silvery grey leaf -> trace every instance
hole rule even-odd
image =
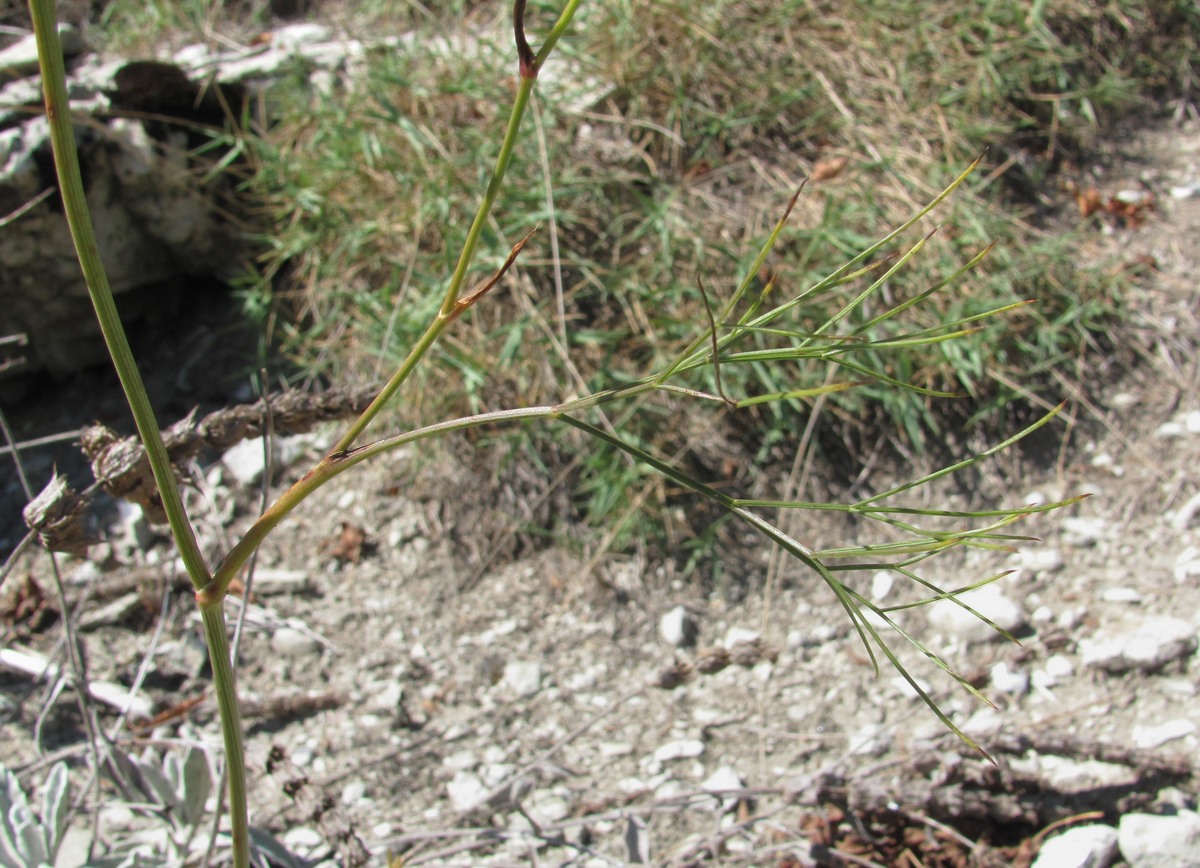
[[[630,816],[627,822],[625,833],[625,842],[627,850],[627,861],[632,864],[647,864],[650,860],[650,843],[648,830],[645,821],[637,816]]]
[[[178,801],[182,801],[183,783],[183,764],[178,754],[171,752],[164,757],[162,766],[163,774],[169,782],[177,795]]]
[[[22,860],[21,852],[6,816],[0,826],[0,865],[22,865]]]
[[[68,770],[65,762],[59,762],[51,770],[44,783],[42,793],[43,811],[42,816],[47,842],[48,855],[53,859],[57,854],[67,822],[68,792]]]
[[[129,801],[155,800],[155,793],[145,791],[146,784],[141,776],[139,765],[133,757],[114,743],[110,748],[110,756],[114,762],[104,765],[106,777],[113,781],[124,798]],[[136,793],[131,791],[136,788]]]
[[[141,787],[149,799],[164,808],[175,808],[177,800],[176,791],[162,771],[150,762],[129,757],[136,767],[141,781]]]
[[[267,830],[252,826],[249,831],[252,843],[253,856],[255,863],[263,868],[305,868],[307,862],[294,854]]]
[[[207,757],[203,750],[191,746],[182,762],[182,772],[183,786],[181,794],[181,808],[186,824],[193,825],[197,823],[204,817],[205,802],[212,788],[212,777]]]
[[[45,845],[45,837],[40,825],[34,817],[29,817],[14,826],[14,836],[20,849],[24,865],[35,866],[47,861],[48,857]]]
[[[167,863],[159,859],[151,859],[137,853],[130,853],[125,855],[94,860],[89,864],[89,868],[167,868]]]
[[[9,829],[12,830],[10,818],[14,810],[24,808],[27,812],[28,806],[26,796],[16,776],[11,773],[6,767],[0,766],[0,772],[2,772],[4,786],[0,796],[3,801],[0,805],[4,821],[10,823]]]

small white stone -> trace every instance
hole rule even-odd
[[[1121,392],[1113,394],[1109,400],[1109,406],[1117,410],[1128,410],[1140,403],[1140,399],[1138,395],[1130,392]]]
[[[1080,641],[1080,649],[1084,664],[1110,672],[1119,673],[1133,670],[1152,671],[1195,650],[1197,642],[1197,627],[1182,619],[1167,617],[1150,618],[1133,628],[1119,633],[1103,633],[1094,638]]]
[[[1072,630],[1082,624],[1087,614],[1086,607],[1079,606],[1070,608],[1061,612],[1058,617],[1058,622],[1059,626],[1066,630]]]
[[[1037,762],[1042,775],[1048,785],[1055,791],[1067,794],[1083,793],[1103,787],[1121,787],[1134,785],[1137,781],[1137,772],[1125,765],[1089,760],[1078,761],[1053,755],[1043,755],[1038,757]]]
[[[141,506],[121,499],[117,504],[123,533],[129,544],[138,550],[144,552],[152,547],[154,540],[154,534]]]
[[[112,557],[112,551],[105,545],[94,545],[89,548],[88,560],[83,561],[70,570],[66,578],[67,584],[73,586],[80,586],[89,584],[102,578],[103,572],[96,560],[103,562]],[[180,561],[175,569],[180,572],[187,572]]]
[[[523,661],[517,660],[506,663],[501,681],[503,687],[522,698],[526,698],[535,695],[541,688],[543,673],[541,665],[536,661]]]
[[[508,757],[509,752],[497,744],[489,744],[484,750],[484,762],[502,762]]]
[[[1053,655],[1046,660],[1045,667],[1045,671],[1054,678],[1059,679],[1070,677],[1075,674],[1075,668],[1073,662],[1065,656],[1061,655]]]
[[[478,772],[485,785],[489,787],[495,787],[512,776],[518,767],[514,764],[497,762],[482,766]],[[517,784],[522,784],[519,780]]]
[[[719,768],[700,784],[700,789],[709,792],[717,792],[742,789],[744,785],[743,780],[732,767],[726,765]]]
[[[654,788],[654,794],[655,800],[662,802],[674,798],[689,789],[681,782],[672,778],[666,778]]]
[[[221,460],[226,469],[242,486],[250,487],[258,482],[265,468],[265,459],[263,439],[259,437],[244,440],[227,450],[223,455]]]
[[[1120,603],[1138,603],[1142,601],[1142,596],[1139,592],[1132,588],[1124,587],[1116,587],[1103,590],[1101,597],[1105,602]]]
[[[294,827],[283,834],[282,842],[290,849],[296,851],[311,851],[323,845],[323,840],[319,832],[307,827]]]
[[[1195,182],[1187,184],[1174,186],[1170,189],[1170,194],[1173,198],[1180,199],[1186,199],[1196,197],[1200,197],[1200,182]]]
[[[1010,670],[1007,664],[1003,661],[994,665],[990,672],[991,682],[995,689],[1001,692],[1020,696],[1028,692],[1029,686],[1029,675],[1025,671],[1014,669]]]
[[[301,657],[319,654],[321,650],[321,643],[314,637],[309,634],[290,627],[279,627],[273,634],[270,641],[271,647],[278,655],[290,657]]]
[[[1121,203],[1136,206],[1147,205],[1153,202],[1153,196],[1148,190],[1140,189],[1123,189],[1114,194],[1113,199]]]
[[[735,626],[729,628],[726,632],[724,639],[724,646],[728,649],[740,643],[752,643],[758,641],[761,637],[760,631]]]
[[[1184,425],[1187,432],[1191,434],[1195,434],[1200,433],[1200,411],[1192,411],[1186,414]]]
[[[1173,570],[1175,579],[1178,584],[1185,584],[1190,578],[1200,577],[1200,550],[1193,546],[1188,546],[1176,557]]]
[[[1174,719],[1158,725],[1135,725],[1131,734],[1136,747],[1146,749],[1153,749],[1172,741],[1192,735],[1198,730],[1196,724],[1190,720],[1184,719]]]
[[[700,784],[700,789],[708,792],[719,793],[724,793],[741,790],[744,786],[744,782],[734,769],[729,766],[721,766]],[[738,799],[733,796],[726,796],[712,806],[725,811],[729,811],[736,806]]]
[[[1197,855],[1200,851],[1200,815],[1193,811],[1182,810],[1173,815],[1129,814],[1122,816],[1119,825],[1119,848],[1123,857],[1132,868],[1194,868],[1198,864]]]
[[[302,593],[313,588],[311,576],[305,571],[274,568],[260,568],[254,574],[253,590],[255,594],[267,595],[287,593]]]
[[[661,617],[659,624],[659,633],[664,642],[672,647],[689,647],[695,643],[698,633],[698,626],[686,608],[681,604],[671,609]]]
[[[262,437],[242,441],[224,452],[221,460],[225,468],[241,485],[249,487],[258,484],[265,468],[265,457]],[[272,438],[271,458],[273,471],[276,472],[293,464],[309,449],[319,445],[318,438],[311,434],[301,434],[292,436]]]
[[[299,747],[292,751],[290,757],[291,763],[297,767],[306,767],[312,762],[314,754],[310,748],[304,747]]]
[[[1032,868],[1107,868],[1114,862],[1117,855],[1118,837],[1117,829],[1106,825],[1075,826],[1043,842]]]
[[[343,788],[341,795],[341,802],[343,806],[349,807],[355,805],[364,798],[366,790],[365,783],[360,780],[355,780],[346,784]]]
[[[1059,684],[1058,680],[1043,670],[1039,669],[1032,672],[1030,676],[1030,683],[1033,689],[1045,697],[1052,700],[1055,699],[1054,695],[1051,689]]]
[[[644,793],[649,789],[646,782],[639,778],[635,777],[627,777],[619,780],[616,785],[617,789],[624,794],[629,795]]]
[[[897,675],[890,679],[889,683],[898,693],[907,698],[914,699],[920,699],[920,695],[910,682],[902,676]],[[928,695],[931,689],[931,685],[925,680],[915,676],[913,679],[918,687]]]
[[[559,793],[552,790],[535,791],[527,800],[525,807],[529,814],[542,825],[556,822],[568,816],[571,808],[569,800]]]
[[[848,753],[860,756],[881,756],[886,753],[892,743],[892,732],[879,724],[867,724],[850,735],[848,741]]]
[[[1088,547],[1093,546],[1103,538],[1109,530],[1105,519],[1098,517],[1069,517],[1063,519],[1061,523],[1064,541],[1068,544],[1079,547]]]
[[[963,724],[962,729],[964,733],[974,736],[993,736],[1000,732],[1004,724],[1004,718],[1002,714],[993,708],[982,708],[977,711]]]
[[[1157,683],[1158,688],[1164,693],[1171,696],[1186,697],[1191,697],[1197,695],[1197,686],[1190,680],[1186,678],[1160,678]]]
[[[374,710],[396,712],[401,706],[404,696],[404,687],[397,681],[390,681],[369,691],[368,707]]]
[[[464,813],[478,806],[488,796],[488,790],[478,775],[468,771],[458,771],[447,787],[447,792],[453,808],[457,813]]]
[[[461,750],[450,754],[442,759],[442,765],[453,771],[463,771],[472,769],[479,764],[479,760],[475,753],[469,750]]]
[[[657,748],[653,755],[653,761],[660,763],[669,762],[684,759],[700,757],[704,752],[705,747],[702,741],[695,739],[683,739],[666,743]]]
[[[312,23],[300,23],[283,26],[271,32],[271,42],[274,46],[292,49],[305,45],[331,41],[332,33],[323,25]]]
[[[1193,520],[1197,512],[1200,511],[1200,492],[1190,498],[1176,511],[1172,520],[1172,525],[1176,530],[1181,532],[1186,531]]]
[[[1040,605],[1030,615],[1031,624],[1043,624],[1052,622],[1055,618],[1055,614],[1052,608],[1046,605]]]
[[[892,591],[896,580],[896,575],[893,571],[887,570],[882,570],[874,573],[872,577],[871,590],[871,599],[877,602],[883,601]]]
[[[601,756],[607,758],[611,758],[632,755],[634,748],[632,744],[625,742],[601,742],[598,746],[598,750]]]
[[[1029,506],[1038,507],[1043,506],[1049,503],[1050,499],[1047,494],[1041,491],[1035,490],[1026,494],[1022,501]]]
[[[1052,548],[1020,549],[1020,562],[1022,567],[1034,573],[1046,573],[1055,572],[1062,569],[1064,565],[1064,558],[1060,549],[1051,547]]]
[[[929,622],[933,628],[972,644],[987,642],[1003,638],[995,629],[961,606],[950,600],[943,600],[931,605],[928,610]],[[1003,629],[1012,632],[1020,629],[1024,620],[1019,606],[1005,595],[994,585],[986,585],[957,597],[963,603],[991,620]]]
[[[816,646],[837,639],[843,628],[841,621],[833,623],[819,623],[812,626],[803,644],[808,647]]]

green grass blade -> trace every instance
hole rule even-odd
[[[1003,451],[1043,427],[1060,414],[1067,404],[1063,402],[1023,430],[1001,442],[975,455],[949,466],[860,501],[857,505],[862,506],[874,503],[921,486],[954,473],[978,463]]]

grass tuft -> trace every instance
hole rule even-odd
[[[1055,172],[1086,156],[1111,122],[1150,99],[1190,93],[1195,81],[1200,13],[1188,3],[990,3],[968,9],[952,3],[683,2],[679,0],[616,0],[582,6],[574,35],[545,70],[534,108],[541,132],[517,145],[513,178],[483,233],[479,274],[498,268],[516,240],[543,224],[510,277],[446,339],[399,405],[410,422],[517,405],[548,403],[643,375],[684,350],[711,309],[722,311],[802,177],[816,177],[738,304],[814,284],[945,187],[963,166],[983,152],[984,166],[937,215],[941,222],[923,250],[830,330],[829,340],[877,344],[855,354],[856,362],[885,377],[826,396],[836,440],[868,444],[882,436],[920,450],[968,424],[993,434],[1030,417],[1014,409],[1012,384],[1046,389],[1049,369],[1068,360],[1078,372],[1120,336],[1122,270],[1085,255],[1090,225],[1065,234],[1045,221],[1072,199],[1055,191]],[[403,50],[376,52],[366,75],[330,99],[293,90],[282,121],[259,147],[259,187],[275,216],[270,252],[244,294],[251,310],[284,312],[285,342],[310,377],[372,378],[395,367],[437,305],[489,169],[514,83],[503,9],[483,7],[455,26],[456,7],[446,16],[405,15],[401,25],[415,27]],[[699,373],[693,388],[751,398],[825,387],[823,366],[764,357],[715,369]],[[810,405],[800,395],[726,415],[721,435],[758,460],[791,452]],[[577,518],[600,519],[622,502],[638,474],[616,458],[593,456],[576,472]],[[700,454],[667,402],[619,419],[623,435],[664,454]],[[880,254],[871,271],[802,298],[788,329],[811,331],[893,265]],[[554,473],[570,464],[571,440],[538,441]],[[952,341],[895,343],[955,323],[965,332]],[[530,4],[531,31],[546,32],[553,9]],[[898,317],[878,320],[879,311],[921,298]],[[974,318],[1011,307],[1002,324]]]

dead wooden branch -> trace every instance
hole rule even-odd
[[[204,450],[222,451],[245,439],[262,436],[269,415],[275,435],[303,434],[322,422],[360,415],[376,394],[375,388],[355,389],[333,389],[320,394],[286,392],[270,396],[267,400],[218,410],[197,420],[195,411],[163,432],[170,459],[178,467]],[[80,443],[91,464],[97,486],[112,496],[140,504],[151,522],[162,523],[166,520],[144,449],[136,437],[123,438],[99,423],[83,430]],[[82,522],[90,496],[77,494],[63,478],[56,476],[24,510],[26,525],[37,532],[48,550],[83,554],[89,541]]]

